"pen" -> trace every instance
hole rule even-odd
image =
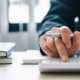
[[[61,34],[57,33],[50,33],[48,34],[43,34],[46,36],[56,38],[61,38]],[[70,37],[73,37],[73,34],[70,34]]]
[[[57,33],[50,33],[48,34],[43,34],[46,36],[56,38],[61,38],[61,34]],[[79,58],[80,56],[80,49],[78,53],[76,56]],[[73,34],[70,34],[70,37],[73,37]]]

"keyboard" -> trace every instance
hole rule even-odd
[[[41,63],[39,63],[38,67],[39,65],[39,71],[42,72],[80,72],[80,58],[76,57],[73,57],[69,58],[70,59],[66,62],[62,62],[60,58],[55,58],[43,60]]]

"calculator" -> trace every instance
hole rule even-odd
[[[70,59],[66,62],[64,62],[59,58],[55,58],[43,60],[40,64],[39,62],[38,68],[39,66],[39,71],[42,72],[80,72],[80,58],[76,57],[73,57],[69,58]]]

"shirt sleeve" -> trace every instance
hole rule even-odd
[[[74,19],[77,15],[78,12],[77,7],[78,0],[51,0],[50,3],[51,4],[50,8],[48,12],[41,23],[39,27],[40,27],[39,30],[39,36],[38,36],[40,40],[40,37],[44,34],[46,33],[44,32],[51,30],[53,27],[57,27],[66,26],[70,28],[73,33],[75,29],[74,23]],[[45,54],[40,47],[41,54],[42,52],[43,56]]]

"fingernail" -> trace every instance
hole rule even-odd
[[[66,47],[69,48],[72,46],[70,44],[66,44]]]
[[[64,54],[62,57],[62,61],[66,62],[67,60],[67,58]]]

